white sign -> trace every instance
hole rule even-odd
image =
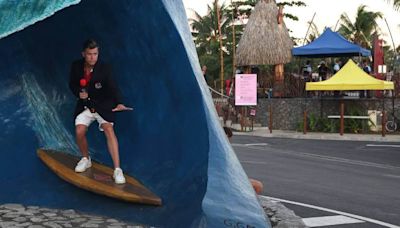
[[[255,74],[236,74],[235,81],[235,105],[240,106],[253,106],[257,105],[257,75]]]
[[[386,65],[378,65],[378,73],[386,73],[386,67],[387,69]]]

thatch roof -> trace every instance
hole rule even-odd
[[[278,8],[274,0],[260,0],[255,7],[249,19],[242,37],[238,45],[236,56],[236,65],[239,66],[262,65],[275,65],[290,62],[291,58],[291,50],[293,47],[293,43],[290,37],[287,29],[284,23],[278,25],[277,15],[278,17]]]

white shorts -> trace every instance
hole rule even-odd
[[[91,113],[89,109],[86,109],[78,115],[75,120],[75,126],[80,125],[84,125],[88,127],[90,126],[90,124],[96,120],[98,122],[100,131],[104,131],[101,126],[101,125],[105,123],[109,123],[113,125],[113,123],[105,120],[96,112],[95,113]]]

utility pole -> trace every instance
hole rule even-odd
[[[224,72],[223,52],[222,36],[221,27],[221,19],[220,10],[218,4],[218,0],[215,0],[215,6],[217,14],[218,32],[219,41],[220,47],[220,90],[221,96],[223,96],[223,92]]]
[[[232,64],[232,79],[235,75],[236,65],[235,61],[236,61],[235,57],[236,59],[236,44],[235,27],[235,22],[236,4],[234,7],[232,0],[231,0],[232,12],[232,35],[233,33],[232,42],[233,40],[232,45],[233,45],[232,50],[233,50],[232,57],[233,55],[232,59],[233,63]]]

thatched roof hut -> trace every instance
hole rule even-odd
[[[238,45],[236,56],[236,65],[239,66],[262,65],[272,65],[288,63],[291,59],[291,50],[293,47],[293,43],[290,37],[287,29],[284,23],[278,24],[278,17],[279,11],[277,5],[274,0],[260,0],[255,7],[249,19],[242,37]]]

